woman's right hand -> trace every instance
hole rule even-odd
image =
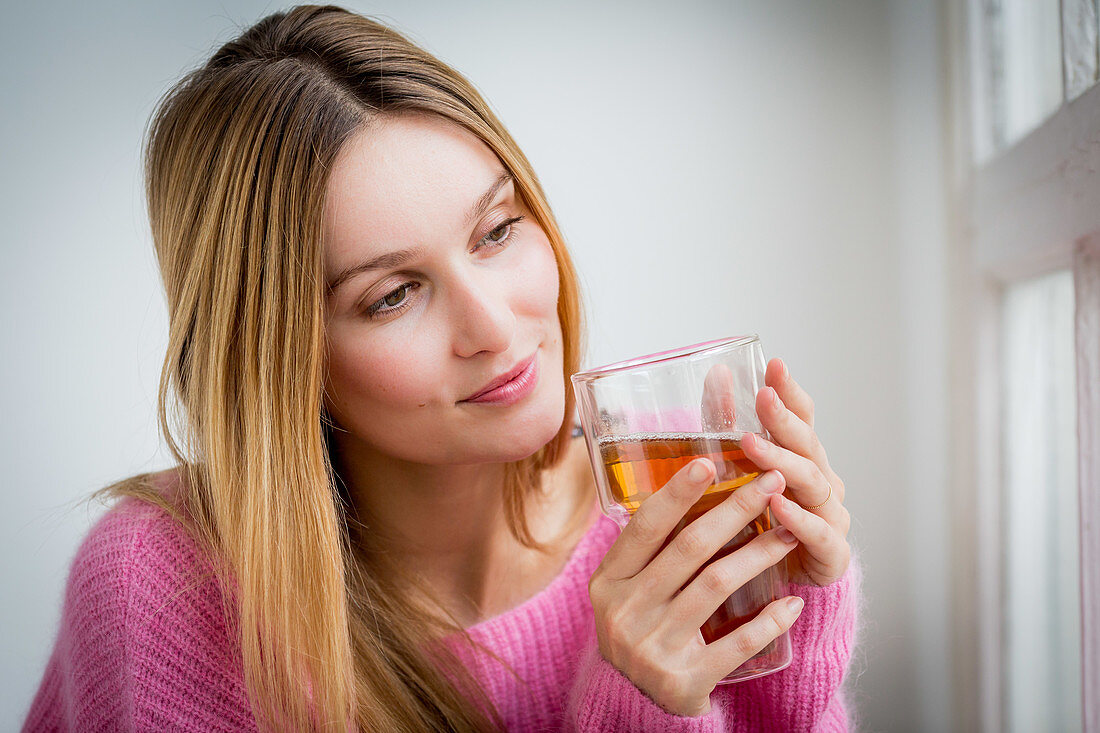
[[[713,480],[716,471],[711,459],[697,458],[674,475],[664,487],[645,500],[627,524],[590,579],[589,592],[595,615],[600,654],[668,712],[686,716],[704,715],[710,708],[709,695],[719,681],[788,629],[802,611],[802,599],[791,596],[772,602],[750,621],[708,645],[704,641],[699,628],[726,599],[744,583],[783,559],[798,543],[784,527],[766,531],[732,553],[711,563],[688,584],[689,579],[725,544],[765,510],[771,496],[782,491],[786,482],[778,471],[769,471],[740,487],[727,498],[679,532],[665,548],[660,547]]]

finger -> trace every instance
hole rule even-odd
[[[775,390],[770,387],[765,387],[757,393],[756,410],[763,426],[771,435],[775,442],[796,453],[812,460],[820,466],[823,472],[828,472],[828,461],[823,447],[815,431],[788,408],[779,398]]]
[[[777,357],[769,361],[765,374],[765,384],[775,389],[783,403],[802,420],[812,427],[814,423],[814,404],[808,393],[790,377],[788,368],[784,361]]]
[[[716,684],[750,658],[789,629],[801,613],[805,602],[799,596],[789,596],[773,602],[768,605],[754,618],[723,637],[706,646],[705,656],[708,680],[712,679]]]
[[[842,576],[850,560],[850,549],[845,539],[849,522],[846,510],[841,521],[842,526],[838,527],[778,494],[771,499],[770,506],[774,518],[796,537],[804,551],[800,557],[804,571],[819,585],[826,585]]]
[[[672,541],[636,576],[652,597],[670,598],[686,584],[704,564],[729,543],[742,544],[748,541],[760,531],[754,526],[748,526],[763,513],[771,496],[782,491],[785,483],[782,474],[770,471],[729,492],[727,498],[714,497],[717,505],[679,531]]]
[[[702,403],[702,425],[704,431],[717,432],[733,430],[735,423],[734,378],[731,370],[727,364],[716,364],[709,371],[704,380]]]
[[[740,549],[707,565],[698,575],[672,602],[669,615],[678,626],[692,633],[698,630],[731,595],[751,580],[778,563],[797,546],[798,540],[790,530],[780,527],[759,535]]]
[[[600,566],[600,572],[611,578],[618,579],[633,577],[647,565],[684,515],[695,503],[711,483],[716,472],[713,461],[707,458],[697,458],[682,468],[661,488],[645,499],[606,554]]]
[[[796,502],[805,507],[821,505],[815,512],[827,517],[837,507],[841,507],[841,498],[831,496],[834,492],[829,480],[819,466],[812,460],[766,440],[755,434],[745,433],[740,444],[746,457],[762,470],[779,470],[786,480],[788,490]]]
[[[774,386],[766,387],[758,393],[756,406],[758,415],[763,425],[780,444],[815,461],[827,477],[835,496],[839,496],[842,501],[845,497],[844,483],[831,467],[826,453],[813,427],[813,403],[807,394],[790,379],[779,374],[786,371],[786,366],[780,359],[774,359],[769,365],[766,381],[775,382]],[[777,392],[775,386],[781,387],[784,380],[794,387],[787,392]],[[786,403],[787,398],[794,401],[790,404]]]

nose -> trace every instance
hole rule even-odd
[[[474,273],[453,280],[453,333],[454,351],[460,357],[470,357],[482,352],[506,352],[511,345],[516,329],[516,317],[510,304],[507,285],[487,274]]]

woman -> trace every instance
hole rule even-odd
[[[180,468],[126,479],[99,492],[121,498],[85,538],[70,572],[60,634],[24,729],[345,730],[788,730],[847,727],[839,687],[852,647],[857,579],[849,566],[843,488],[812,431],[812,402],[774,359],[756,407],[778,443],[745,448],[766,472],[657,553],[663,540],[715,474],[705,458],[684,469],[622,531],[597,512],[586,453],[574,430],[569,380],[582,354],[579,294],[569,255],[530,164],[475,90],[460,75],[389,29],[336,7],[302,6],[262,19],[173,88],[154,115],[145,150],[150,222],[169,305],[170,335],[158,402],[161,426]],[[689,620],[786,555],[795,593],[709,647]],[[767,505],[788,530],[768,532],[681,592],[661,586],[671,568],[697,568]],[[789,627],[795,648],[793,666],[766,678],[715,688],[715,682]],[[182,442],[172,438],[169,398],[179,399]]]

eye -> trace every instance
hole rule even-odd
[[[484,239],[484,241],[496,243],[507,239],[511,229],[511,224],[507,224],[496,228],[489,233]]]
[[[374,303],[369,306],[366,310],[366,314],[372,318],[381,315],[398,312],[405,309],[409,304],[408,294],[417,284],[409,282],[403,284]]]
[[[524,216],[518,216],[506,220],[493,229],[480,240],[479,244],[492,247],[502,246],[512,238],[516,224],[523,220]]]
[[[407,284],[401,286],[399,289],[394,291],[381,300],[386,306],[395,307],[403,301],[408,289]]]

